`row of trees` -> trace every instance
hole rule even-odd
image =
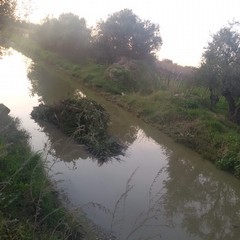
[[[61,15],[58,19],[51,19],[47,18],[37,29],[35,33],[35,37],[43,47],[57,52],[78,61],[83,60],[90,56],[101,62],[108,63],[114,62],[123,56],[132,59],[148,59],[153,56],[158,51],[162,44],[162,40],[160,35],[159,26],[146,20],[142,20],[129,9],[124,10],[110,15],[106,21],[100,21],[95,29],[89,29],[84,19],[70,13]],[[213,37],[212,40],[208,45],[203,54],[202,63],[197,74],[201,77],[201,83],[207,85],[210,91],[210,97],[213,104],[217,104],[218,96],[221,95],[225,98],[229,108],[229,115],[231,120],[240,124],[240,34],[238,30],[240,24],[236,22],[220,29]],[[17,3],[17,0],[0,0],[0,30],[8,20],[15,19],[15,15]]]
[[[151,57],[160,48],[162,41],[159,30],[159,26],[148,21],[143,21],[129,9],[125,9],[113,14],[105,21],[100,21],[97,25],[95,29],[89,29],[86,25],[86,21],[71,13],[63,14],[57,19],[51,19],[47,18],[37,29],[34,37],[41,43],[43,47],[56,51],[63,55],[70,56],[77,60],[81,60],[90,55],[100,62],[111,63],[124,56],[125,57],[135,59],[143,59]]]
[[[90,56],[99,62],[104,63],[112,63],[123,57],[134,59],[146,59],[153,58],[155,53],[158,51],[162,44],[162,39],[160,35],[159,26],[148,21],[143,21],[129,9],[125,9],[109,16],[106,21],[100,21],[97,25],[95,29],[89,29],[84,19],[70,13],[61,15],[58,19],[51,19],[47,18],[37,29],[35,33],[35,38],[41,43],[43,47],[57,52],[78,61],[82,61]],[[240,35],[237,30],[239,23],[235,23],[223,28],[213,36],[212,40],[208,45],[203,54],[202,63],[197,75],[201,77],[201,84],[206,84],[210,91],[210,98],[214,106],[221,95],[226,98],[229,108],[229,114],[232,121],[240,123]]]

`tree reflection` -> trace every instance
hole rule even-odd
[[[28,77],[31,84],[31,95],[35,95],[39,96],[39,101],[43,102],[50,105],[60,100],[73,97],[77,94],[83,94],[78,90],[74,84],[70,84],[70,81],[64,80],[63,76],[59,76],[57,72],[52,72],[49,68],[41,65],[33,64],[29,70]],[[133,143],[137,137],[138,127],[132,125],[127,122],[122,121],[121,117],[117,117],[117,122],[114,118],[115,123],[114,124],[116,127],[111,135],[115,136],[124,147],[123,152],[125,152],[129,145]],[[54,143],[59,142],[59,138],[57,138],[51,129],[54,126],[50,126],[42,122],[37,122],[42,128],[44,132],[48,135],[50,140],[53,145],[55,150],[56,157],[59,157],[61,160],[62,150],[68,148],[62,146],[63,144],[53,144]],[[68,160],[66,161],[75,160],[81,158],[87,158],[86,151],[84,157],[81,152],[78,156],[79,151],[74,151],[75,155],[70,154],[69,156],[66,156],[63,158]],[[98,164],[100,165],[112,159],[110,158],[105,161],[103,160],[98,160]],[[61,146],[58,150],[58,145]],[[82,146],[82,151],[84,148]],[[89,157],[93,159],[95,158]]]
[[[74,141],[74,139],[65,135],[57,128],[51,124],[44,121],[37,121],[38,125],[40,126],[42,130],[47,136],[49,140],[50,144],[50,147],[49,145],[51,155],[56,159],[68,162],[75,162],[75,161],[80,159],[84,160],[89,159],[93,161],[97,161],[98,165],[101,166],[106,163],[110,162],[113,158],[97,158],[93,156],[89,153],[84,145],[78,144]],[[119,160],[117,157],[115,159]]]
[[[51,104],[55,102],[56,101],[66,98],[72,97],[75,93],[75,88],[67,81],[68,80],[63,78],[63,76],[56,72],[51,71],[51,69],[45,66],[36,64],[32,64],[32,65],[29,70],[28,75],[29,80],[31,84],[31,90],[30,88],[31,94],[32,96],[37,95],[38,95],[40,99],[38,99],[46,104]]]
[[[46,134],[50,143],[50,150],[51,154],[54,158],[62,160],[67,162],[74,161],[80,158],[83,159],[91,158],[91,157],[86,151],[83,145],[77,144],[70,138],[66,136],[62,133],[54,126],[44,121],[37,121],[38,125],[40,126],[42,131]]]
[[[239,206],[240,194],[239,189],[220,178],[216,175],[209,172],[200,167],[194,167],[191,161],[184,158],[180,158],[173,152],[169,158],[169,162],[167,170],[168,174],[169,174],[168,179],[164,184],[166,191],[163,198],[164,213],[166,218],[175,226],[179,221],[181,225],[190,236],[197,237],[200,239],[226,239],[230,240],[239,239],[240,235],[240,210]],[[225,176],[225,173],[220,173],[220,175]]]
[[[174,230],[179,227],[185,230],[190,239],[213,240],[221,240],[226,239],[231,240],[240,239],[240,209],[239,205],[240,197],[239,181],[232,176],[224,172],[216,170],[208,161],[207,163],[196,154],[185,149],[182,146],[174,144],[156,133],[149,130],[146,135],[151,137],[163,147],[166,156],[168,156],[168,163],[165,169],[161,171],[161,175],[166,174],[163,181],[159,178],[154,179],[154,184],[156,196],[154,201],[158,202],[156,208],[159,212],[159,217]],[[170,149],[168,146],[175,145]],[[156,194],[161,190],[161,194]]]

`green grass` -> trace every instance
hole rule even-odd
[[[171,90],[160,90],[149,95],[145,96],[138,94],[131,94],[121,98],[125,103],[121,106],[127,106],[134,112],[148,122],[158,127],[177,141],[193,149],[199,153],[204,157],[215,163],[219,168],[233,173],[236,177],[240,177],[240,152],[239,148],[240,144],[240,127],[229,121],[226,116],[227,110],[227,105],[222,98],[214,111],[211,110],[208,95],[204,93],[204,89],[196,88],[189,92],[187,88],[179,95],[174,94]]]
[[[21,239],[25,240],[29,239],[80,239],[82,234],[78,225],[74,218],[69,216],[58,200],[49,181],[44,170],[44,164],[39,155],[32,153],[28,144],[28,134],[23,130],[19,130],[19,125],[17,121],[7,116],[1,116],[0,127],[0,208],[0,239]]]

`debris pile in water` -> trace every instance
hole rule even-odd
[[[85,144],[88,150],[99,159],[103,160],[103,161],[111,157],[115,157],[123,153],[123,146],[114,140],[108,135],[107,131],[109,120],[109,115],[104,108],[93,100],[89,100],[85,98],[78,98],[76,99],[69,99],[63,100],[56,104],[51,106],[42,104],[34,108],[31,114],[32,118],[36,120],[42,120],[47,121],[57,126],[62,131],[67,135],[73,137],[78,143]]]

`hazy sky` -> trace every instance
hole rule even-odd
[[[204,48],[210,39],[210,35],[218,31],[223,26],[234,19],[239,21],[240,0],[143,0],[81,0],[31,0],[32,4],[32,14],[29,21],[39,21],[47,15],[57,16],[61,13],[66,12],[72,12],[86,19],[89,26],[94,26],[96,21],[102,19],[106,19],[108,15],[117,11],[127,8],[132,9],[134,13],[144,20],[147,19],[160,25],[160,30],[163,41],[163,45],[159,53],[159,59],[167,58],[172,60],[177,63],[184,65],[198,66]]]

